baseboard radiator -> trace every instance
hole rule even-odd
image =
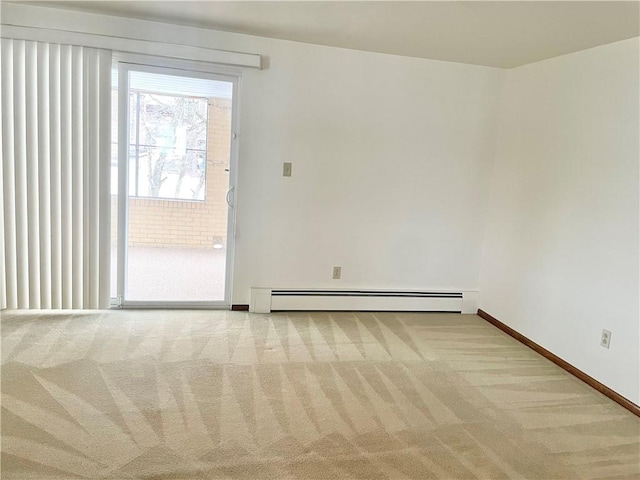
[[[283,289],[251,288],[251,295],[250,312],[259,313],[268,313],[272,311],[402,311],[475,313],[477,309],[477,291],[408,291],[386,290],[334,290],[312,289]]]

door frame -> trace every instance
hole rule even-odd
[[[117,296],[114,303],[118,308],[158,308],[231,309],[235,251],[238,146],[239,128],[239,105],[241,77],[242,70],[214,64],[140,55],[114,53],[113,67],[118,73],[118,166],[117,225]],[[225,287],[225,295],[223,300],[215,301],[177,301],[127,300],[125,295],[127,284],[127,267],[129,212],[129,94],[129,70],[223,81],[233,84],[232,98],[231,129],[228,194]]]

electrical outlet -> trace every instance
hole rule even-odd
[[[333,274],[332,278],[335,279],[340,279],[341,277],[341,267],[339,266],[334,266],[333,269]]]
[[[292,165],[290,162],[287,162],[283,163],[283,176],[287,177],[291,177],[292,173]]]
[[[602,332],[600,345],[605,348],[609,349],[611,340],[611,332],[603,328]]]

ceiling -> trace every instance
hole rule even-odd
[[[457,1],[412,2],[358,1],[326,1],[322,2],[274,1],[49,1],[45,5],[179,24],[302,42],[376,52],[498,67],[509,68],[640,35],[640,2],[636,1],[515,1],[511,2]]]

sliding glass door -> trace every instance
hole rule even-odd
[[[233,194],[234,110],[237,79],[233,77],[167,68],[120,63],[118,74],[118,223],[117,288],[122,306],[225,306],[230,304],[229,290],[233,247]]]

